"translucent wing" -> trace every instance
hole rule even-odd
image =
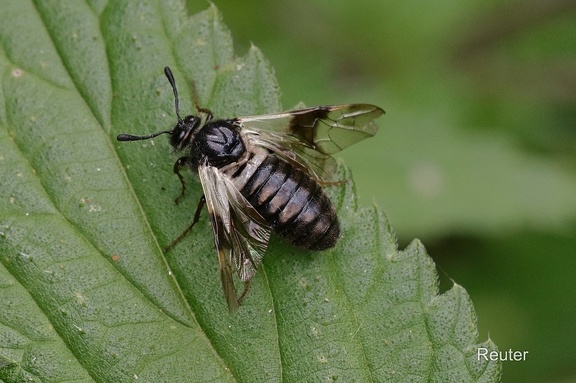
[[[244,127],[249,138],[255,144],[272,150],[284,159],[297,164],[309,170],[319,179],[327,179],[331,174],[335,165],[331,155],[351,145],[375,134],[378,128],[373,121],[385,112],[377,106],[366,104],[349,104],[347,105],[321,106],[289,111],[277,114],[243,117],[236,120]]]
[[[216,246],[223,290],[230,312],[238,309],[238,300],[234,284],[232,270],[237,271],[239,278],[245,282],[251,279],[260,264],[265,253],[270,238],[271,228],[260,215],[235,187],[231,181],[216,168],[202,163],[197,171],[202,185],[211,222]]]

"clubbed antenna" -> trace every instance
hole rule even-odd
[[[182,120],[179,114],[179,99],[174,77],[170,67],[166,66],[164,69],[164,72],[168,80],[172,87],[174,95],[175,101],[175,110],[179,121],[183,121]]]
[[[118,141],[133,141],[144,140],[153,138],[162,134],[173,134],[175,130],[167,130],[148,135],[141,136],[126,134],[120,134],[116,137]],[[175,101],[175,108],[176,114],[178,118],[179,123],[183,123],[183,121],[179,114],[179,99],[174,77],[172,71],[167,65],[164,69],[165,74],[172,87],[174,95]]]
[[[139,136],[127,134],[120,134],[117,136],[117,140],[120,141],[133,141],[150,139],[162,134],[171,134],[174,132],[171,130],[167,131],[163,131],[159,132],[149,135],[143,136]]]

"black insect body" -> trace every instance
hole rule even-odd
[[[219,168],[237,161],[245,154],[246,148],[240,135],[240,131],[228,121],[211,121],[200,127],[193,125],[190,127],[186,125],[186,118],[185,120],[180,134],[190,138],[187,142],[183,142],[174,134],[171,140],[172,145],[176,151],[183,151],[187,153],[187,156],[183,158],[195,173],[202,160],[206,160],[208,165]],[[187,135],[187,130],[191,131]]]
[[[323,250],[334,246],[339,236],[340,231],[336,213],[329,199],[320,186],[309,175],[293,166],[289,163],[281,160],[273,153],[268,153],[245,184],[234,180],[241,193],[266,221],[270,223],[275,232],[299,247],[312,250]]]
[[[376,133],[377,127],[372,120],[383,114],[383,110],[373,105],[355,104],[307,108],[275,114],[215,120],[209,110],[198,107],[198,114],[180,118],[177,90],[171,70],[166,66],[165,73],[173,89],[178,122],[173,129],[146,136],[119,134],[118,141],[132,141],[152,138],[162,134],[171,134],[170,142],[176,151],[185,154],[175,162],[174,169],[182,184],[182,197],[185,191],[185,183],[180,171],[185,166],[198,174],[204,194],[199,204],[191,226],[167,248],[169,249],[190,231],[199,218],[202,207],[206,204],[214,233],[223,288],[230,312],[235,310],[247,292],[250,280],[255,273],[265,253],[272,230],[298,247],[314,250],[322,250],[333,247],[339,238],[340,230],[335,209],[318,183],[327,183],[335,167],[331,154]],[[238,299],[233,280],[233,269],[246,284],[243,294]]]

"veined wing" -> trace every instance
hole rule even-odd
[[[254,208],[242,195],[228,178],[222,175],[218,169],[204,163],[199,166],[198,173],[202,185],[213,230],[224,294],[230,311],[238,309],[238,300],[234,284],[232,270],[236,271],[240,279],[245,282],[251,279],[261,262],[264,255],[270,238],[271,228]]]
[[[381,116],[384,112],[381,108],[368,104],[348,104],[346,105],[337,105],[313,107],[266,115],[242,117],[238,119],[245,127],[260,130],[272,131],[295,137],[301,142],[305,143],[311,148],[321,153],[331,155],[351,145],[375,134],[378,128],[373,120]]]
[[[385,113],[381,108],[368,104],[348,104],[341,105],[313,107],[273,114],[238,118],[237,120],[252,138],[254,143],[272,150],[285,159],[292,160],[305,167],[309,170],[319,179],[327,179],[335,166],[331,155],[351,145],[375,134],[378,128],[373,120]]]

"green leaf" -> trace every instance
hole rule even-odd
[[[166,64],[173,68],[182,98],[182,111],[194,111],[190,81],[195,83],[200,104],[213,110],[218,117],[279,111],[279,91],[270,66],[255,46],[243,57],[234,57],[231,38],[215,7],[188,18],[180,1],[83,3],[11,0],[0,5],[0,65],[2,72],[0,127],[0,379],[4,382],[37,381],[169,382],[192,381],[399,381],[478,382],[499,380],[500,364],[477,358],[477,347],[497,348],[491,341],[476,345],[476,325],[472,305],[464,289],[458,286],[439,296],[434,265],[418,241],[399,252],[389,223],[379,209],[357,209],[352,182],[328,190],[339,211],[344,235],[335,249],[322,253],[302,252],[273,237],[265,262],[254,279],[251,292],[237,314],[229,315],[222,295],[210,228],[205,216],[192,233],[167,255],[160,251],[189,225],[201,189],[190,181],[186,199],[178,207],[172,202],[181,187],[172,172],[173,157],[166,139],[129,143],[115,142],[117,133],[148,134],[175,124],[171,90],[161,71]],[[342,166],[340,176],[351,181],[351,174]]]

